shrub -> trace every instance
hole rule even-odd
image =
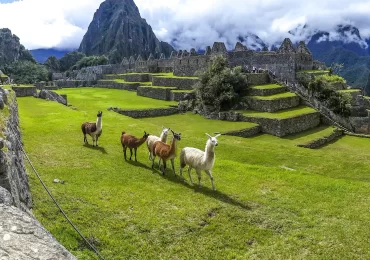
[[[229,109],[239,101],[240,94],[247,85],[247,77],[241,72],[242,68],[240,66],[233,69],[228,68],[227,60],[222,56],[217,56],[213,61],[211,65],[207,70],[200,74],[200,81],[195,87],[195,92],[199,103],[203,108],[207,107],[214,111],[224,111]]]

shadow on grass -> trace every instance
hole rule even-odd
[[[252,207],[242,202],[232,198],[226,194],[217,190],[215,191],[207,187],[203,186],[200,189],[196,182],[194,182],[194,185],[190,184],[183,178],[182,178],[178,175],[174,176],[172,169],[168,168],[164,176],[161,171],[157,169],[152,169],[153,174],[157,173],[165,179],[174,183],[180,184],[188,188],[207,196],[218,200],[225,203],[242,208],[246,210],[252,210]],[[208,178],[201,179],[206,179],[211,180]]]
[[[104,154],[108,154],[105,149],[104,147],[97,146],[93,146],[89,144],[84,144],[83,146],[90,149],[99,151]]]
[[[344,137],[346,135],[342,135],[342,136],[337,137],[333,140],[327,143],[326,143],[318,148],[315,149],[320,149],[331,145],[335,143]]]
[[[148,170],[152,170],[152,168],[140,162],[137,162],[133,160],[130,160],[129,157],[126,161],[127,163],[132,165],[138,167]],[[124,161],[124,158],[123,159]]]

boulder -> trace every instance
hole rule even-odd
[[[41,90],[39,94],[39,98],[45,99],[53,101],[55,101],[64,105],[67,105],[67,102],[65,98],[64,98],[60,95],[52,91],[47,90],[43,89],[44,90]]]
[[[58,259],[75,260],[76,258],[62,246],[57,241],[38,221],[26,213],[15,207],[2,204],[0,204],[0,259]]]

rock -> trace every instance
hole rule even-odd
[[[13,200],[12,196],[10,192],[4,188],[0,186],[0,204],[4,204],[8,206],[11,206],[13,204]]]
[[[5,104],[2,93],[0,91],[0,110],[4,109]]]
[[[61,181],[58,179],[54,179],[53,182],[55,183],[59,183]]]
[[[55,101],[64,105],[67,105],[67,101],[60,95],[52,91],[47,90],[43,89],[44,90],[41,90],[39,94],[39,98],[45,99],[48,100]]]
[[[57,242],[57,241],[38,221],[31,217],[26,213],[13,206],[0,205],[0,259],[60,259],[73,260],[78,259]]]
[[[0,140],[0,150],[5,146],[4,141],[1,137]]]

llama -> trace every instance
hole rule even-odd
[[[170,145],[164,143],[160,141],[155,142],[153,146],[152,155],[153,155],[152,160],[152,168],[154,168],[154,161],[156,156],[158,156],[163,162],[163,170],[162,174],[164,175],[166,170],[166,161],[169,160],[171,161],[173,171],[176,177],[176,175],[174,165],[174,159],[176,158],[177,142],[181,140],[181,133],[176,133],[171,130],[172,134],[173,134],[173,138]]]
[[[98,111],[96,123],[87,122],[83,123],[81,127],[84,137],[84,143],[87,144],[88,144],[86,134],[89,134],[92,138],[93,142],[93,146],[95,146],[94,143],[98,146],[98,138],[101,136],[102,132],[102,111]]]
[[[134,149],[135,159],[136,162],[137,160],[137,156],[136,158],[137,152],[137,148],[143,144],[147,139],[150,134],[147,134],[144,130],[144,136],[141,138],[140,139],[126,133],[127,132],[122,132],[121,139],[121,143],[123,148],[124,156],[125,160],[127,160],[126,155],[126,151],[128,147],[130,150],[130,161],[132,157],[132,149]]]
[[[201,171],[204,170],[208,174],[210,178],[212,183],[212,187],[214,191],[216,190],[214,184],[213,175],[212,177],[211,171],[214,165],[215,159],[215,155],[214,150],[215,146],[218,146],[217,138],[221,135],[217,134],[214,138],[208,134],[206,134],[209,138],[206,144],[205,151],[202,151],[196,148],[188,147],[183,148],[180,154],[180,175],[182,178],[182,171],[185,166],[189,164],[188,172],[190,180],[193,185],[193,181],[191,177],[191,169],[194,168],[198,176],[198,183],[201,188],[200,180],[201,182]]]
[[[164,143],[168,142],[167,141],[168,134],[171,129],[169,128],[165,128],[163,125],[162,127],[162,131],[160,137],[159,137],[152,135],[149,136],[146,142],[149,153],[149,159],[151,162],[152,158],[152,152],[153,146],[156,141],[160,141]]]

